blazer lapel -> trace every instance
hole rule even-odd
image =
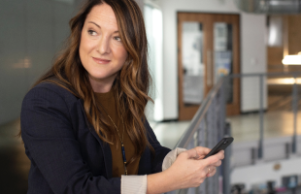
[[[109,144],[102,141],[97,134],[93,127],[89,127],[89,129],[94,136],[96,138],[100,145],[101,149],[103,153],[105,163],[105,167],[107,175],[107,178],[111,178],[112,176],[112,155],[111,150]]]
[[[103,153],[107,178],[111,178],[112,176],[112,155],[111,150],[109,144],[106,143],[101,140],[96,132],[94,128],[89,122],[86,116],[86,114],[83,106],[83,102],[80,98],[78,101],[79,104],[78,104],[83,112],[84,113],[85,121],[89,130],[97,140],[99,142],[102,153]]]

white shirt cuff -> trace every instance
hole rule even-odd
[[[126,175],[128,176],[122,175],[121,178],[121,194],[146,194],[147,188],[147,175]],[[186,151],[186,149],[182,148],[176,148],[168,153],[165,157],[163,161],[162,167],[162,171],[166,170],[167,169],[173,164],[177,157],[180,153]]]
[[[187,150],[183,148],[177,148],[173,150],[168,153],[165,157],[162,164],[162,171],[163,171],[169,168],[175,161],[178,155],[183,152]]]
[[[126,175],[128,176],[122,175],[121,178],[121,194],[146,194],[147,186],[147,175]]]

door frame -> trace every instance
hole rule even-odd
[[[214,61],[212,53],[214,44],[213,39],[214,34],[213,30],[213,24],[217,22],[224,22],[232,25],[232,38],[233,42],[232,55],[232,64],[232,74],[240,73],[240,14],[217,13],[189,12],[177,12],[177,30],[178,64],[178,100],[179,114],[178,120],[191,120],[199,108],[200,105],[196,105],[186,106],[183,101],[183,79],[182,50],[181,52],[182,44],[182,26],[183,22],[198,22],[203,24],[202,29],[205,38],[203,40],[203,60],[205,65],[204,84],[204,98],[214,85],[214,65],[213,67]],[[233,83],[233,101],[231,104],[227,104],[227,116],[240,114],[240,82],[239,78],[234,78]],[[207,54],[207,51],[211,51],[211,54]]]

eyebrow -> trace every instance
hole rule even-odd
[[[99,25],[94,22],[90,21],[87,23],[91,23],[95,25],[99,28],[101,28]],[[114,33],[119,33],[118,29],[117,31],[114,31]]]

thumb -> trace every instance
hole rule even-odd
[[[210,152],[210,149],[209,148],[203,147],[198,146],[198,147],[193,148],[189,150],[187,150],[188,152],[189,158],[200,159],[202,158]]]
[[[185,151],[187,155],[187,158],[198,158],[199,157],[197,152],[194,148],[186,151]]]

